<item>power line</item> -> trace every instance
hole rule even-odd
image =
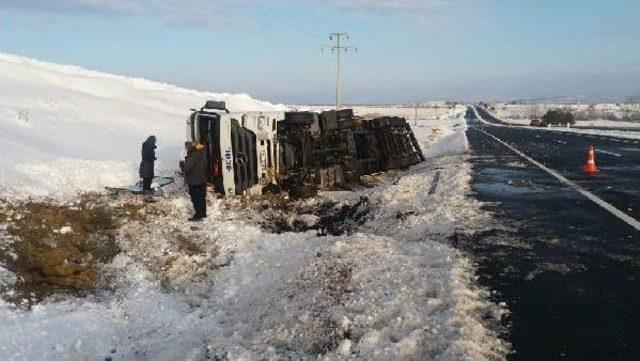
[[[342,32],[336,32],[329,35],[329,40],[336,41],[332,45],[323,47],[323,49],[330,49],[332,53],[336,53],[336,110],[340,110],[341,104],[341,84],[340,80],[341,72],[341,53],[344,52],[346,53],[349,49],[354,49],[357,53],[357,47],[353,46],[347,46],[340,41],[344,38],[348,41],[349,37],[348,33]]]

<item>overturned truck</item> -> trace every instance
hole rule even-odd
[[[421,150],[409,125],[404,118],[388,117],[369,119],[354,116],[352,109],[319,113],[309,112],[290,112],[285,114],[284,120],[278,123],[278,139],[280,146],[280,169],[279,180],[283,187],[295,191],[313,189],[332,189],[343,184],[355,182],[363,175],[402,168],[419,163],[424,160]]]
[[[262,194],[264,187],[285,189],[295,196],[311,195],[318,190],[328,190],[355,182],[363,175],[407,167],[422,162],[424,157],[411,128],[404,118],[394,117],[382,117],[367,119],[355,116],[351,109],[320,112],[258,112],[230,113],[222,102],[208,102],[201,110],[193,110],[187,122],[187,140],[203,143],[210,168],[208,174],[209,182],[217,192],[227,196],[249,194]]]

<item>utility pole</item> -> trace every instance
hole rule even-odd
[[[337,32],[335,33],[331,33],[329,37],[330,41],[331,40],[336,42],[332,45],[323,47],[323,49],[330,49],[332,53],[335,53],[337,57],[336,62],[336,111],[340,110],[341,106],[341,84],[340,80],[341,74],[341,53],[344,52],[346,53],[349,49],[354,49],[357,53],[357,47],[343,45],[342,38],[349,39],[348,33],[342,32]]]

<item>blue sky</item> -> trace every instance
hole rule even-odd
[[[155,0],[1,0],[0,5],[0,51],[28,56],[48,61],[74,64],[96,70],[168,82],[186,87],[219,92],[246,92],[258,98],[284,103],[329,103],[333,101],[334,57],[320,48],[329,44],[328,32],[349,31],[349,43],[358,47],[358,52],[348,53],[343,61],[344,101],[352,103],[402,103],[414,98],[429,99],[523,99],[557,97],[598,98],[623,98],[640,95],[640,1],[634,0],[355,0],[349,1],[327,0]]]

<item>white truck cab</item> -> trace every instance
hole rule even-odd
[[[187,141],[196,141],[204,145],[209,170],[208,175],[209,183],[214,187],[215,191],[228,197],[236,195],[260,195],[263,187],[271,183],[275,183],[277,176],[277,122],[284,118],[284,112],[229,112],[223,102],[208,101],[202,109],[193,111],[187,120]]]

